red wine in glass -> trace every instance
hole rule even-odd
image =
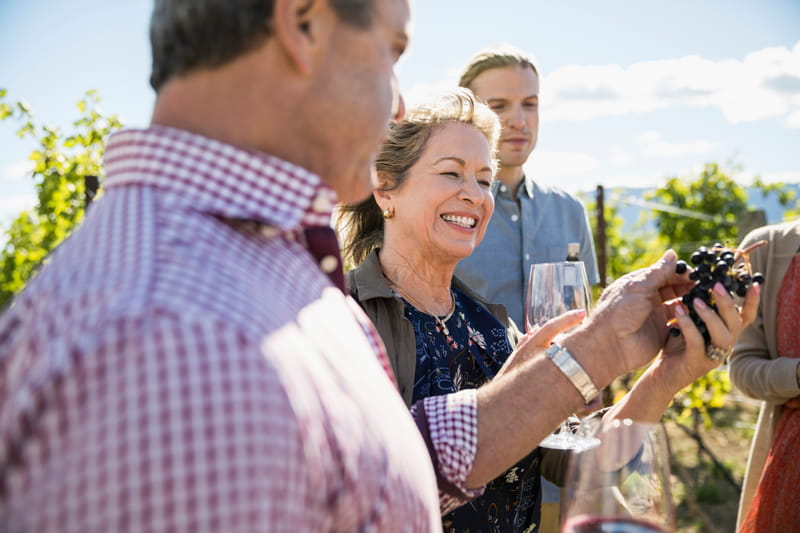
[[[563,533],[670,533],[669,531],[656,524],[642,520],[626,517],[595,517],[586,515],[573,517],[567,520],[563,527]]]

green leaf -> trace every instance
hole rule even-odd
[[[74,123],[76,129],[63,137],[57,128],[45,125],[35,125],[30,107],[22,101],[11,104],[0,103],[0,119],[13,116],[22,122],[16,133],[21,137],[32,136],[38,144],[28,156],[34,162],[33,179],[38,198],[36,206],[32,211],[20,213],[5,231],[6,242],[0,253],[0,308],[4,307],[35,273],[53,249],[61,243],[82,220],[84,215],[83,180],[85,175],[101,175],[100,168],[106,135],[122,126],[115,114],[107,117],[97,111],[95,105],[100,99],[95,91],[89,91],[77,105],[81,115]],[[0,99],[6,94],[3,88]]]

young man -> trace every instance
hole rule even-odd
[[[460,78],[459,85],[469,88],[500,117],[503,128],[498,149],[500,165],[493,191],[495,198],[495,211],[482,243],[471,256],[461,261],[456,273],[490,301],[505,305],[511,318],[524,329],[524,307],[527,281],[531,264],[566,260],[569,242],[580,243],[580,259],[584,262],[590,283],[597,284],[599,279],[592,235],[586,211],[579,200],[561,189],[540,183],[525,175],[523,166],[536,146],[539,124],[539,75],[532,59],[514,48],[503,46],[482,51],[474,56]]]
[[[647,363],[665,345],[667,312],[657,293],[670,297],[687,279],[675,273],[675,254],[609,288],[609,299],[584,326],[565,336],[555,359],[537,356],[559,330],[576,324],[575,316],[523,342],[504,374],[483,388],[425,400],[407,410],[398,393],[377,335],[353,300],[344,295],[337,242],[329,225],[335,200],[361,200],[372,188],[373,160],[393,107],[403,108],[394,88],[393,67],[408,41],[408,0],[156,0],[151,26],[153,84],[158,94],[150,128],[118,132],[106,147],[104,195],[91,209],[84,224],[58,249],[0,319],[0,522],[7,531],[65,532],[152,531],[439,531],[441,512],[481,491],[480,487],[520,459],[590,394],[620,373]],[[674,392],[713,365],[705,356],[702,338],[686,315],[679,318],[687,345],[662,360],[655,386],[644,376],[648,402],[632,401],[621,408],[621,414],[650,420],[667,406]],[[730,331],[710,310],[703,314],[722,334]],[[718,299],[719,308],[738,318],[731,301]]]
[[[495,198],[495,210],[482,242],[471,255],[459,263],[457,275],[490,301],[503,304],[511,317],[521,329],[525,328],[525,307],[527,282],[531,264],[566,260],[568,243],[580,243],[580,258],[584,263],[590,283],[597,284],[599,278],[592,234],[586,211],[579,200],[561,189],[538,182],[525,175],[523,167],[536,146],[539,126],[539,74],[532,58],[515,48],[506,45],[480,51],[471,60],[461,76],[459,85],[470,89],[500,117],[503,128],[498,149],[500,167],[492,190]],[[557,522],[559,494],[556,486],[543,479],[543,502],[556,504],[543,507],[546,529],[558,530]]]

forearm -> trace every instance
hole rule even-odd
[[[605,413],[603,419],[608,420],[628,418],[636,421],[658,423],[681,387],[667,388],[655,378],[650,368],[637,381],[630,391],[626,394]]]
[[[467,486],[473,487],[482,485],[495,478],[532,450],[565,419],[584,404],[584,399],[572,383],[541,351],[537,355],[507,374],[478,390],[478,448],[471,472],[467,478]],[[614,353],[602,345],[602,340],[595,339],[591,333],[583,330],[565,337],[560,344],[568,349],[585,370],[597,388],[602,389],[616,375],[614,367],[596,353]]]
[[[798,383],[798,361],[794,359],[779,357],[779,354],[772,354],[767,347],[767,341],[760,322],[756,322],[745,329],[734,348],[729,367],[730,377],[733,384],[744,393],[751,397],[775,403],[781,403],[800,394],[800,387]]]
[[[731,380],[735,386],[750,397],[779,404],[800,394],[800,377],[797,359],[780,357],[773,359],[766,359],[739,353],[736,359],[731,361],[730,370]]]

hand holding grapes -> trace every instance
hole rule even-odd
[[[746,296],[752,284],[759,281],[759,276],[748,274],[727,287],[726,294],[721,294],[719,303],[709,295],[700,298],[709,309],[695,309],[692,296],[688,298],[693,308],[684,307],[691,320],[677,321],[677,308],[689,294],[712,290],[714,284],[708,285],[691,273],[686,264],[679,260],[671,249],[653,266],[622,276],[605,290],[598,303],[597,309],[588,322],[604,324],[605,328],[593,327],[580,329],[593,332],[591,343],[608,347],[619,355],[624,366],[619,372],[635,369],[649,362],[665,347],[664,357],[696,355],[705,357],[705,346],[713,337],[719,348],[728,349],[742,329],[754,319],[758,304],[759,290],[749,291],[741,311],[737,310],[728,294],[732,289]],[[698,376],[720,363],[698,359],[697,366],[682,369],[676,377],[685,380],[690,373]],[[669,328],[678,323],[685,337],[668,339]],[[747,271],[740,268],[727,271],[732,275],[741,275]],[[717,248],[720,255],[730,250]],[[741,256],[746,261],[747,251],[742,251]],[[703,322],[702,317],[708,317],[708,324]],[[700,336],[701,342],[697,342],[695,334]],[[598,335],[602,329],[606,336]]]
[[[576,341],[595,353],[614,353],[616,358],[604,360],[604,368],[610,372],[612,378],[624,372],[638,368],[650,362],[662,348],[668,335],[667,321],[670,317],[665,302],[673,300],[688,291],[692,284],[687,274],[676,273],[677,255],[669,249],[659,261],[650,267],[638,270],[621,277],[605,289],[599,300],[595,311],[574,335]],[[565,338],[565,343],[571,342]],[[586,339],[581,338],[585,333]]]
[[[670,307],[675,315],[674,324],[680,332],[680,336],[671,335],[654,366],[654,372],[667,382],[669,388],[678,390],[690,384],[696,379],[719,365],[723,360],[708,357],[708,346],[715,346],[727,352],[743,329],[755,319],[761,287],[756,284],[747,293],[741,310],[737,309],[733,299],[720,283],[712,288],[716,310],[699,298],[691,300],[693,310],[691,314],[683,302],[675,302]],[[705,327],[699,328],[694,320],[702,321]]]
[[[721,361],[709,359],[705,337],[694,321],[701,322],[711,345],[727,350],[746,326],[754,320],[758,306],[759,289],[757,283],[747,292],[742,309],[737,309],[733,299],[723,287],[710,288],[715,292],[707,297],[714,307],[699,299],[690,301],[693,307],[692,315],[683,301],[683,296],[696,288],[696,281],[690,280],[688,268],[681,273],[676,272],[677,258],[673,252],[668,252],[660,262],[628,282],[646,286],[657,281],[660,291],[655,289],[646,319],[639,317],[640,327],[623,337],[618,337],[620,346],[629,361],[634,361],[635,356],[647,356],[635,350],[653,349],[658,354],[628,394],[618,401],[605,416],[611,419],[624,417],[642,421],[657,422],[678,391],[718,365]],[[637,315],[649,308],[642,304],[642,293],[633,302],[637,306],[629,306],[628,324],[636,324]],[[682,335],[669,335],[670,327],[677,328]],[[622,294],[623,299],[631,297],[629,290]],[[619,326],[615,323],[614,330],[619,334]],[[612,311],[619,306],[609,304]],[[651,361],[642,361],[640,366]]]
[[[726,357],[741,331],[755,319],[763,274],[751,273],[748,254],[754,247],[743,250],[732,250],[719,244],[711,248],[700,247],[690,258],[696,268],[690,272],[687,264],[681,261],[676,264],[676,272],[688,275],[693,284],[690,290],[677,301],[672,301],[669,308],[675,315],[670,322],[673,339],[668,340],[659,362],[678,382],[677,386],[686,386],[699,376],[719,365]],[[733,295],[745,298],[741,309],[736,308]]]
[[[716,309],[715,298],[722,294],[727,294],[745,297],[752,284],[761,284],[764,280],[763,274],[752,272],[749,257],[751,251],[765,244],[767,241],[760,241],[742,250],[734,250],[717,243],[711,249],[701,246],[691,256],[690,261],[696,268],[689,273],[689,279],[695,283],[688,293],[683,296],[682,301],[689,311],[690,316],[702,334],[713,358],[718,358],[723,354],[713,348],[708,330],[704,322],[697,315],[695,303]],[[687,272],[690,267],[683,261],[679,261],[676,266],[676,271],[680,274]],[[673,329],[672,334],[678,334],[678,331]]]

